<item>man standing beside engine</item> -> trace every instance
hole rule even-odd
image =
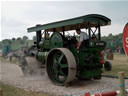
[[[80,40],[77,45],[77,49],[79,49],[84,40],[85,40],[89,39],[89,35],[88,37],[87,33],[84,32],[79,29],[76,29],[76,32],[79,36],[80,34]]]

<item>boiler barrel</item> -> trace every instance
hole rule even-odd
[[[43,61],[47,58],[48,52],[38,52],[38,59],[39,61]]]

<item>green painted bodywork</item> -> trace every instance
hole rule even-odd
[[[100,62],[102,60],[100,54],[103,49],[104,51],[104,47],[94,47],[90,48],[81,48],[79,51],[79,54],[78,51],[79,50],[74,49],[76,48],[72,49],[71,50],[74,55],[76,59],[79,72],[78,78],[85,79],[94,78],[98,76],[101,76],[102,70],[101,71],[102,66]],[[89,57],[89,56],[93,56],[97,59],[94,61],[90,58]]]
[[[91,46],[87,48],[87,47],[80,48],[79,53],[78,50],[75,48],[69,48],[69,49],[73,54],[75,58],[77,63],[78,73],[79,73],[77,77],[79,78],[86,79],[93,78],[99,76],[101,76],[102,70],[101,71],[102,66],[100,62],[101,61],[101,57],[100,54],[103,49],[104,51],[104,47],[106,46],[98,47],[97,47],[95,43],[98,42],[100,41],[98,41],[90,40],[89,42],[89,46]],[[46,49],[50,49],[48,50],[55,48],[61,48],[66,47],[62,44],[64,44],[63,36],[59,33],[58,32],[54,32],[49,40],[45,40],[40,42],[40,47]],[[38,59],[43,62],[45,60],[46,60],[48,53],[47,51],[43,52],[39,52],[38,55]],[[92,60],[93,58],[89,56],[93,56],[96,60]]]
[[[101,71],[102,66],[100,62],[101,60],[101,56],[100,56],[102,49],[103,51],[105,46],[100,46],[100,47],[95,44],[97,42],[98,42],[100,41],[98,41],[90,40],[89,45],[90,47],[87,48],[87,47],[80,48],[79,53],[78,50],[75,48],[68,48],[73,54],[75,58],[77,63],[78,73],[79,73],[77,77],[80,78],[85,79],[94,78],[98,76],[101,76],[102,70]],[[56,32],[55,33],[54,32],[49,40],[51,41],[49,41],[50,43],[50,49],[57,48],[61,48],[66,47],[62,44],[64,44],[63,36],[60,33]],[[39,53],[43,55],[38,55],[40,59],[41,60],[43,61],[45,57],[44,53],[46,52],[41,52]],[[91,59],[93,58],[88,56],[92,56],[96,59],[95,61],[93,60]],[[101,40],[100,43],[101,42],[102,42]],[[44,48],[46,48],[45,46]]]

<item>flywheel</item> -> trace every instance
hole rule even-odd
[[[50,47],[53,48],[58,48],[63,47],[63,41],[64,43],[63,38],[63,37],[61,33],[57,32],[54,32],[51,37],[50,40]]]
[[[70,82],[71,81],[75,79],[77,69],[76,68],[76,61],[73,55],[69,49],[65,48],[55,48],[51,50],[48,55],[46,65],[46,70],[49,77],[52,82],[57,85],[63,85]]]

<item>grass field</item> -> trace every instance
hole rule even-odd
[[[112,70],[110,71],[104,71],[105,76],[106,75],[109,75],[118,76],[118,72],[123,71],[125,72],[125,76],[128,77],[128,56],[119,54],[117,53],[114,54],[114,59],[112,60],[107,60],[110,61],[112,64]]]
[[[3,94],[3,96],[53,96],[51,95],[45,94],[40,92],[36,92],[26,91],[22,89],[11,86],[4,84],[0,82],[0,88],[2,88]]]

